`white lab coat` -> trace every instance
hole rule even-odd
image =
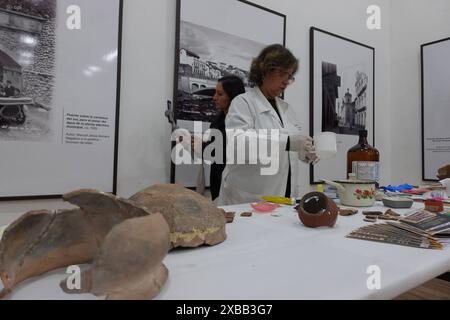
[[[260,201],[262,195],[269,195],[284,196],[288,179],[289,161],[291,168],[291,197],[297,197],[299,188],[299,166],[298,152],[286,152],[287,135],[300,134],[300,130],[295,114],[290,106],[280,98],[276,98],[276,102],[283,124],[279,119],[278,115],[259,88],[255,87],[247,92],[236,97],[231,104],[225,122],[227,132],[234,129],[250,130],[255,129],[280,129],[279,158],[279,170],[273,175],[261,175],[261,168],[267,166],[260,164],[229,164],[231,159],[227,158],[227,164],[223,172],[220,194],[216,201],[216,205],[227,205]],[[229,151],[231,142],[227,137],[227,156]]]

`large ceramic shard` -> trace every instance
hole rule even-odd
[[[224,211],[214,206],[212,202],[199,194],[183,187],[172,184],[158,184],[145,189],[134,195],[130,199],[145,207],[152,212],[158,212],[162,213],[170,228],[171,234],[171,244],[172,248],[179,247],[197,247],[204,244],[213,245],[223,242],[226,238]]]
[[[49,271],[74,264],[89,263],[97,253],[98,248],[94,230],[81,210],[77,210],[51,211],[32,211],[25,214],[5,229],[0,245],[0,275],[4,288],[0,296],[7,294],[19,283],[28,278],[40,275]]]
[[[158,294],[166,282],[169,272],[162,262],[170,247],[170,230],[165,220],[161,214],[157,213],[149,216],[127,220],[114,227],[104,240],[98,255],[94,260],[92,268],[82,273],[81,278],[81,287],[79,291],[72,291],[67,288],[67,280],[60,283],[63,290],[70,293],[90,292],[98,296],[104,296],[108,299],[151,299]]]
[[[81,209],[53,211],[34,211],[26,213],[6,228],[3,234],[0,244],[0,276],[4,287],[0,296],[7,294],[19,283],[24,280],[52,270],[77,264],[90,263],[97,256],[105,238],[112,228],[127,219],[152,215],[149,211],[127,200],[105,193],[94,190],[84,189],[65,194],[64,199],[80,207]]]
[[[149,212],[133,203],[128,200],[115,196],[111,194],[89,189],[83,189],[64,194],[63,199],[68,202],[79,207],[80,207],[95,230],[95,234],[98,241],[98,245],[100,245],[107,233],[109,233],[113,227],[127,219],[149,215]]]

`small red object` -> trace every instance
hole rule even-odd
[[[425,200],[425,210],[433,212],[441,212],[444,210],[443,203],[444,202],[432,199],[427,199],[429,200]]]

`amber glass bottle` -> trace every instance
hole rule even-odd
[[[358,179],[366,179],[370,180],[379,181],[379,151],[375,148],[370,145],[367,140],[367,130],[359,130],[359,140],[358,144],[349,149],[347,155],[347,179],[350,173],[354,173],[357,180]]]

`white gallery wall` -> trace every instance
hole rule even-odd
[[[395,185],[406,182],[421,183],[422,175],[422,143],[421,120],[421,79],[420,46],[423,44],[450,37],[450,0],[392,0],[392,6],[391,15],[396,18],[392,20],[391,47],[392,66],[391,71],[392,75],[391,79],[392,87],[391,97],[388,115],[391,117],[392,130],[390,147],[392,156],[391,167],[391,180]]]
[[[450,11],[450,1],[446,0],[254,0],[255,3],[287,15],[287,33],[286,44],[300,60],[300,69],[295,82],[286,92],[285,99],[295,107],[301,119],[304,133],[309,134],[309,28],[313,26],[374,47],[376,52],[375,114],[376,120],[375,144],[380,151],[382,164],[381,183],[420,182],[421,162],[420,131],[420,44],[450,35],[450,24],[448,18]],[[167,100],[172,98],[174,68],[175,28],[176,0],[124,0],[122,58],[122,74],[118,166],[118,195],[128,197],[146,186],[159,182],[168,182],[170,175],[170,127],[164,115]],[[60,200],[0,203],[0,213],[31,208],[52,208],[61,204]],[[381,9],[381,30],[371,30],[366,27],[367,14],[366,10],[369,5],[378,5]],[[310,190],[309,179],[309,168],[305,164],[301,171],[303,183],[300,192],[304,193]],[[243,26],[252,22],[243,20]]]
[[[172,100],[174,70],[176,1],[156,0],[124,0],[122,44],[122,74],[119,147],[118,160],[118,194],[122,196],[129,196],[151,184],[170,181],[170,126],[164,115],[167,99]]]

